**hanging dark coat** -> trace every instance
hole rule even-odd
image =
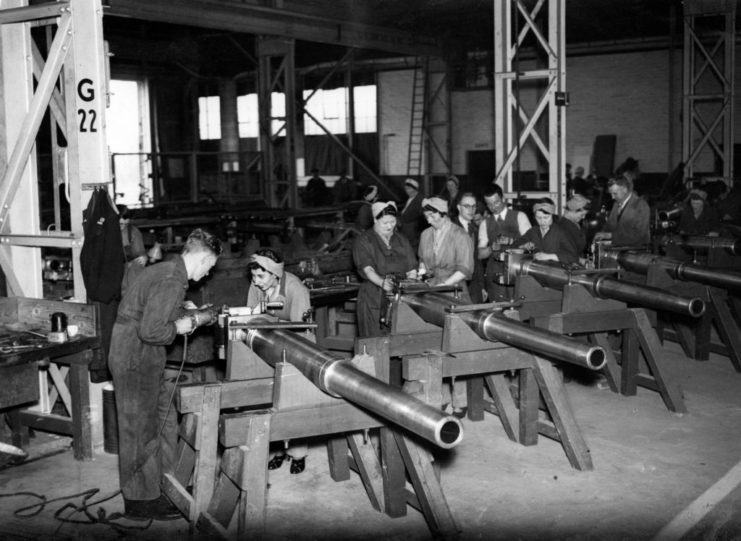
[[[89,301],[97,301],[103,303],[107,303],[120,298],[122,282],[125,264],[118,214],[114,205],[107,191],[103,189],[96,189],[92,196],[86,209],[83,213],[83,219],[84,241],[80,257],[81,271]]]

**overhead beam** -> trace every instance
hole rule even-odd
[[[230,1],[198,0],[179,0],[175,2],[168,0],[117,0],[105,12],[106,16],[114,16],[224,30],[235,32],[288,37],[307,41],[411,55],[440,56],[441,48],[437,40],[427,36],[349,21],[293,12],[287,9],[252,5]]]

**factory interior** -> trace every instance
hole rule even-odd
[[[10,0],[0,5],[0,382],[0,540],[238,539],[295,540],[736,540],[741,535],[741,344],[741,179],[740,30],[733,0]]]

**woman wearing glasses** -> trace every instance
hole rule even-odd
[[[362,281],[359,289],[356,307],[359,338],[379,336],[384,334],[380,321],[384,297],[393,290],[393,282],[395,278],[415,279],[417,275],[417,262],[414,252],[408,239],[395,231],[398,211],[395,202],[375,202],[371,207],[373,219],[373,226],[358,237],[353,244],[353,259]]]

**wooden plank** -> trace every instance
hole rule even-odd
[[[621,359],[621,366],[622,370],[621,377],[621,393],[625,396],[634,396],[637,392],[637,377],[639,373],[639,357],[640,353],[636,338],[636,334],[641,332],[641,329],[625,328],[622,334]]]
[[[509,383],[504,374],[486,375],[485,381],[493,400],[498,415],[505,431],[510,440],[515,441],[519,441],[519,431],[514,428],[519,426],[519,411],[510,391]]]
[[[348,447],[346,438],[342,437],[332,437],[327,442],[329,467],[330,477],[337,482],[350,480],[350,471],[348,459]]]
[[[222,388],[220,408],[224,409],[248,406],[258,406],[272,403],[273,397],[274,377],[262,378],[250,380],[224,381],[220,383]],[[199,411],[202,401],[203,383],[193,383],[179,386],[176,397],[176,403],[179,412],[185,414]]]
[[[538,433],[537,426],[540,404],[540,390],[534,374],[534,368],[519,370],[518,378],[519,382],[519,442],[523,445],[528,446],[537,444],[538,438]]]
[[[333,405],[328,405],[316,408],[303,408],[296,410],[275,412],[271,425],[271,441],[280,441],[329,434],[336,434],[361,430],[383,426],[383,420],[348,403],[343,402]],[[222,414],[219,429],[220,443],[226,447],[232,447],[240,444],[244,441],[247,427],[245,421],[240,418],[240,414]]]
[[[727,353],[735,370],[741,373],[741,331],[729,308],[728,301],[728,295],[719,293],[716,289],[710,289],[710,296],[714,318],[719,336],[727,348]]]
[[[370,440],[365,441],[363,434],[356,434],[347,435],[347,441],[353,457],[354,457],[354,462],[371,504],[375,510],[380,511],[385,510],[383,479],[381,464]]]
[[[603,332],[625,328],[633,324],[633,317],[624,308],[616,310],[604,310],[589,312],[580,312],[558,313],[541,316],[534,319],[534,326],[551,330],[560,334],[579,334]]]
[[[190,511],[189,519],[191,523],[195,523],[202,512],[206,511],[213,495],[217,466],[218,429],[219,421],[220,395],[220,385],[204,385],[203,404],[200,412],[195,414],[199,418],[196,424],[197,428],[196,445],[197,457],[193,474],[193,496],[194,504]]]
[[[543,399],[557,432],[556,436],[561,443],[572,466],[578,470],[592,470],[593,466],[590,451],[584,439],[571,409],[561,377],[551,362],[536,356],[535,358],[536,366],[533,371],[538,383]],[[544,433],[550,437],[555,437],[550,431],[544,429]]]
[[[3,387],[0,393],[0,409],[7,408],[37,401],[39,398],[39,389],[37,377],[38,369],[34,363],[24,363],[8,366],[0,366],[0,376],[2,377]]]
[[[69,389],[71,397],[71,411],[72,431],[74,455],[77,460],[91,460],[93,456],[93,448],[91,418],[91,410],[88,368],[83,364],[71,364],[69,374]],[[85,352],[79,354],[83,356]]]
[[[423,515],[433,536],[448,539],[457,538],[459,531],[449,507],[438,476],[432,465],[432,456],[428,451],[400,433],[396,433],[396,439]]]
[[[680,387],[663,368],[663,362],[660,357],[660,346],[658,337],[651,326],[645,311],[641,309],[631,309],[636,318],[636,327],[638,339],[644,354],[645,359],[650,371],[657,383],[662,397],[668,409],[678,413],[687,413]]]
[[[467,416],[470,421],[482,421],[484,418],[484,381],[483,377],[471,377],[466,379],[466,389],[468,406],[467,407]]]
[[[169,499],[181,512],[184,516],[189,517],[194,504],[192,496],[187,491],[186,487],[179,482],[172,473],[166,473],[163,477],[161,485],[161,489]]]
[[[526,351],[510,347],[499,348],[472,352],[457,352],[444,357],[442,368],[442,377],[465,376],[522,369],[531,367],[533,363],[531,355]]]
[[[73,424],[71,418],[49,413],[40,413],[29,410],[25,410],[20,412],[21,423],[28,427],[50,432],[73,436]]]
[[[431,331],[407,334],[394,334],[390,335],[389,355],[393,357],[419,353],[427,350],[440,349],[442,336],[441,328],[435,331]]]
[[[604,349],[606,356],[606,362],[604,367],[601,372],[605,377],[611,390],[616,393],[618,393],[621,386],[621,370],[611,346],[608,340],[606,333],[596,333],[591,335],[590,334],[591,341]]]
[[[98,335],[98,317],[95,305],[72,302],[68,302],[31,298],[17,297],[17,322],[35,329],[44,329],[51,332],[51,315],[56,312],[62,312],[67,315],[68,325],[79,325],[81,336],[94,337]]]
[[[275,418],[271,411],[248,415],[249,420],[245,441],[247,452],[243,453],[244,460],[242,464],[242,478],[238,484],[242,492],[237,511],[238,515],[237,532],[240,539],[260,538],[264,536],[267,513],[268,464],[270,435],[272,431],[272,423]]]
[[[384,496],[383,500],[385,505],[384,512],[389,516],[393,518],[405,516],[407,512],[406,483],[406,474],[403,459],[397,444],[393,429],[386,427],[381,427],[379,437],[381,454]]]

